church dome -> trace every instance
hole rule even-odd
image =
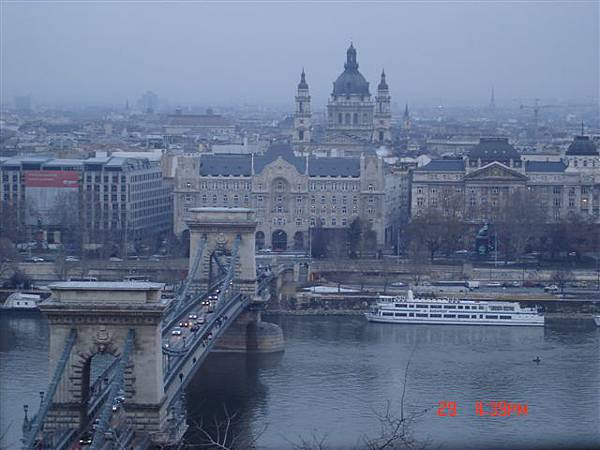
[[[594,142],[589,139],[589,136],[575,136],[574,140],[569,146],[566,152],[566,155],[571,156],[598,156],[598,150]]]
[[[358,70],[358,64],[356,58],[356,51],[352,44],[347,51],[347,60],[344,66],[344,71],[337,79],[334,83],[333,94],[335,96],[340,96],[356,94],[366,96],[370,96],[369,88],[369,84],[363,76]]]

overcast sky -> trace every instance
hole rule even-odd
[[[301,70],[304,66],[315,106],[324,106],[334,81],[343,69],[346,49],[352,39],[357,50],[360,69],[375,91],[382,66],[386,71],[393,100],[398,103],[440,101],[449,104],[486,104],[493,85],[498,104],[512,104],[515,98],[588,99],[599,96],[599,9],[597,1],[541,2],[365,2],[293,3],[109,2],[9,2],[1,1],[1,101],[10,102],[15,95],[31,94],[36,101],[132,102],[148,89],[178,105],[195,104],[292,103]]]

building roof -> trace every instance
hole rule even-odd
[[[202,155],[200,158],[200,167],[199,171],[201,176],[252,176],[252,168],[251,155],[227,154],[221,154],[219,155]]]
[[[252,155],[226,154],[218,155],[201,155],[200,160],[200,176],[252,176]],[[338,177],[360,177],[360,160],[356,158],[321,158],[310,156],[308,160],[308,176],[323,177],[327,176]],[[254,155],[254,173],[259,173],[268,165],[280,158],[294,166],[299,173],[304,174],[306,170],[307,157],[294,155],[291,145],[287,143],[273,143],[263,155]]]
[[[52,290],[114,290],[141,291],[163,289],[164,283],[129,281],[115,281],[93,282],[68,281],[66,282],[61,282],[50,284],[48,287]]]
[[[293,165],[300,174],[305,172],[306,161],[304,157],[295,156],[291,145],[287,143],[272,143],[264,154],[255,156],[254,161],[254,168],[256,173],[262,172],[263,168],[280,157],[284,160]]]
[[[356,51],[351,43],[347,51],[347,61],[344,66],[344,70],[334,83],[333,94],[335,96],[351,95],[352,94],[368,96],[370,95],[369,88],[369,84],[358,70],[358,65],[356,57]]]
[[[319,158],[317,157],[309,157],[308,168],[309,172],[309,176],[319,176],[323,177],[330,176],[353,177],[360,177],[360,160],[356,158],[328,157]]]
[[[589,136],[575,136],[574,140],[569,146],[566,152],[566,155],[573,156],[598,156],[599,153],[597,148],[593,141],[590,140]]]
[[[468,153],[468,157],[471,159],[480,159],[483,161],[507,161],[511,159],[515,160],[519,160],[521,157],[514,147],[508,142],[508,138],[496,137],[490,137],[486,138],[480,138],[480,142],[471,148]]]
[[[433,160],[424,166],[419,168],[415,169],[415,171],[452,171],[463,172],[465,169],[465,165],[464,160],[460,159],[444,159],[440,160]]]
[[[382,70],[380,84],[379,82],[378,89],[379,90],[388,90],[388,85],[387,85],[385,72],[386,71]]]
[[[526,164],[525,168],[526,172],[564,172],[567,167],[563,161],[526,161]]]
[[[301,79],[298,85],[298,89],[305,89],[305,90],[309,89],[309,87],[306,81],[305,76],[305,72],[302,68]]]
[[[236,126],[231,119],[215,114],[189,114],[187,115],[179,114],[168,115],[166,119],[167,125],[176,126],[187,126],[210,127],[231,127]]]

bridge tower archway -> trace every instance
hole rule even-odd
[[[202,261],[192,285],[196,291],[205,291],[214,277],[215,272],[214,255],[223,255],[222,262],[230,255],[237,239],[239,239],[238,255],[235,270],[234,280],[240,292],[249,295],[256,295],[256,268],[255,259],[256,237],[256,228],[257,224],[253,210],[245,208],[203,207],[199,208],[190,208],[186,223],[190,232],[190,252],[189,273],[193,273],[194,260],[199,249],[202,249]]]
[[[39,306],[48,319],[50,332],[49,359],[50,376],[54,375],[68,338],[74,331],[75,339],[52,401],[51,407],[44,423],[44,433],[68,429],[79,430],[86,426],[90,415],[90,408],[97,404],[98,410],[103,403],[97,401],[101,389],[96,393],[89,391],[93,386],[93,362],[100,355],[120,358],[127,340],[133,330],[133,349],[125,365],[123,390],[125,394],[124,411],[128,420],[135,429],[159,436],[166,428],[167,411],[162,402],[164,395],[162,353],[156,350],[161,348],[161,318],[166,305],[160,301],[161,283],[135,282],[61,282],[49,286],[53,295]],[[110,377],[113,372],[101,376]]]

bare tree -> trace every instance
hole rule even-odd
[[[0,280],[9,277],[13,273],[16,266],[17,252],[14,246],[13,242],[6,238],[2,237],[0,240]]]

